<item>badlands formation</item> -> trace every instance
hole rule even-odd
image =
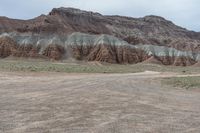
[[[5,17],[0,17],[0,58],[5,58],[10,56],[21,57],[44,58],[58,60],[62,60],[70,58],[74,58],[78,60],[95,61],[107,62],[109,63],[130,64],[142,62],[155,62],[160,64],[181,66],[198,65],[200,61],[200,33],[188,30],[178,26],[167,20],[161,17],[155,16],[148,16],[141,18],[135,18],[119,16],[107,16],[92,12],[84,11],[78,9],[61,7],[53,9],[48,15],[42,15],[33,19],[27,20],[18,20]]]

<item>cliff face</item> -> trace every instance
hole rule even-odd
[[[141,18],[134,18],[118,16],[105,16],[98,13],[83,11],[78,9],[68,8],[55,8],[47,15],[42,15],[30,20],[15,20],[4,17],[0,17],[0,57],[4,58],[8,56],[15,56],[51,58],[56,60],[65,59],[69,56],[73,57],[77,59],[92,61],[101,61],[113,63],[138,63],[146,60],[151,61],[151,59],[155,59],[165,65],[192,65],[200,60],[199,51],[200,53],[200,33],[186,30],[161,17],[155,16],[148,16]]]

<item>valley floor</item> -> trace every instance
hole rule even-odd
[[[198,133],[200,130],[200,92],[197,90],[188,90],[179,88],[173,88],[169,86],[161,84],[160,79],[166,77],[183,77],[189,75],[182,75],[173,73],[148,71],[140,73],[112,74],[77,74],[45,72],[6,72],[0,71],[0,132],[5,133],[36,133],[52,132],[55,133],[106,133],[142,133],[146,132],[165,133],[173,132],[184,133]]]

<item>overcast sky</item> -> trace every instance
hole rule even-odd
[[[52,8],[57,7],[73,7],[85,10],[95,11],[105,15],[122,15],[136,17],[142,17],[148,15],[156,15],[164,17],[172,21],[176,24],[190,30],[200,31],[200,0],[0,0],[0,16],[6,16],[12,18],[25,19],[29,19],[38,16],[42,14],[46,14],[51,11]]]

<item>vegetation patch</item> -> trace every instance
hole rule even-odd
[[[171,72],[189,74],[200,73],[200,71],[199,67],[194,67],[190,66],[186,67],[174,66],[167,66],[155,64],[137,63],[139,64],[113,64],[96,62],[76,61],[66,60],[60,61],[56,61],[37,59],[28,59],[18,58],[14,59],[10,58],[12,59],[0,59],[0,71],[20,71],[41,72],[56,72],[77,73],[132,73],[148,71],[167,72]]]
[[[171,85],[175,87],[179,87],[187,89],[198,88],[200,88],[200,77],[174,77],[172,78],[165,78],[162,82],[165,84]]]

